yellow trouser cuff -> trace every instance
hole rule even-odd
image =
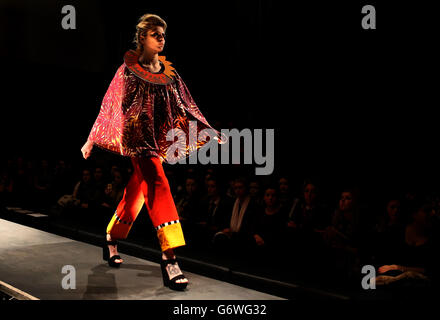
[[[130,230],[132,226],[132,224],[125,224],[123,223],[124,222],[118,221],[116,214],[114,214],[110,222],[107,227],[106,232],[107,233],[111,235],[112,239],[126,239]]]
[[[169,249],[185,245],[185,242],[182,229],[180,223],[173,223],[175,224],[168,225],[158,230],[157,233],[158,238],[162,251],[165,251]]]

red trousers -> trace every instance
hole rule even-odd
[[[131,157],[134,170],[132,175],[124,191],[123,197],[117,207],[116,211],[107,228],[107,232],[111,235],[112,239],[124,239],[126,238],[144,203],[146,206],[153,225],[157,231],[158,238],[162,251],[172,248],[185,245],[185,242],[178,214],[170,190],[169,184],[164,172],[161,161],[158,157]]]

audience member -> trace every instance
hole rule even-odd
[[[222,250],[228,250],[235,253],[242,252],[246,252],[249,248],[253,248],[255,241],[253,235],[253,226],[255,222],[255,217],[257,210],[257,206],[249,195],[247,181],[243,178],[237,178],[233,184],[234,192],[236,199],[233,206],[232,211],[229,215],[229,222],[227,227],[217,233],[214,237],[214,244]]]
[[[327,228],[323,235],[329,250],[327,260],[329,271],[334,273],[345,280],[353,280],[353,277],[360,274],[359,257],[360,229],[359,220],[360,222],[360,207],[358,201],[358,194],[356,189],[345,189],[341,194],[338,207],[333,214],[331,225]]]
[[[206,195],[202,200],[200,204],[201,210],[200,209],[201,215],[199,220],[198,218],[197,224],[199,227],[199,231],[196,230],[196,235],[200,235],[200,244],[209,243],[212,238],[217,232],[226,228],[229,226],[229,217],[233,204],[233,199],[226,195],[221,188],[218,179],[212,176],[206,181]]]
[[[122,173],[119,169],[115,169],[113,173],[113,181],[105,186],[104,193],[105,193],[102,203],[101,201],[101,205],[109,210],[105,210],[105,213],[111,213],[115,211],[117,206],[122,199],[124,192],[125,184],[126,184],[123,178]]]
[[[283,176],[278,180],[279,196],[280,205],[289,210],[293,204],[294,196],[292,189],[289,179],[287,177]]]
[[[93,174],[93,181],[94,185],[95,193],[92,198],[93,198],[93,202],[99,207],[97,208],[101,208],[102,203],[104,203],[106,196],[106,192],[108,185],[105,177],[103,168],[100,166],[95,166]],[[117,169],[118,172],[114,171],[113,174],[113,180],[117,176],[115,175],[120,174],[119,169]]]
[[[410,219],[405,228],[404,232],[400,238],[401,246],[397,255],[389,257],[387,264],[383,265],[378,268],[379,275],[376,279],[376,285],[384,285],[398,283],[401,289],[402,286],[412,288],[421,286],[423,287],[428,286],[433,282],[438,283],[438,266],[437,257],[439,246],[435,238],[429,233],[430,227],[430,220],[429,218],[432,214],[433,208],[429,205],[422,205],[412,211]]]
[[[289,211],[289,216],[288,227],[294,229],[307,232],[311,231],[316,232],[323,232],[330,224],[331,217],[327,209],[320,201],[318,188],[312,181],[305,181],[303,189],[303,194],[302,198],[295,198],[295,199]]]
[[[385,264],[388,259],[394,261],[400,245],[400,240],[403,236],[405,225],[404,217],[402,217],[400,200],[393,198],[388,200],[386,204],[385,212],[379,217],[378,222],[373,230],[374,234],[373,242],[374,246],[374,253],[373,251],[374,258],[378,263]]]
[[[83,169],[82,173],[82,177],[80,181],[76,184],[73,195],[74,201],[74,205],[79,208],[84,209],[88,209],[93,207],[96,193],[96,189],[92,179],[91,169]]]
[[[285,231],[287,219],[287,211],[280,205],[278,197],[278,192],[277,188],[273,186],[270,186],[265,189],[263,199],[263,206],[257,212],[253,228],[253,234],[256,246],[262,254],[263,256],[267,256],[271,253],[277,255],[282,252],[280,251],[285,250],[283,239],[284,240],[283,236]]]
[[[200,211],[200,195],[199,184],[195,176],[188,176],[185,180],[185,191],[181,198],[177,200],[176,206],[182,226],[184,226],[188,229],[192,229],[195,223],[199,218],[201,214]]]
[[[261,197],[260,183],[257,179],[250,181],[249,186],[249,194],[258,206],[262,206],[263,204],[262,195]]]

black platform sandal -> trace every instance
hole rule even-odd
[[[169,275],[165,267],[169,264],[177,264],[177,260],[175,258],[173,259],[161,260],[161,268],[164,286],[168,287],[173,290],[179,290],[179,291],[183,290],[187,287],[188,283],[189,282],[176,282],[177,280],[182,279],[186,279],[186,278],[183,274],[183,273],[170,279],[169,280]]]
[[[119,255],[115,255],[110,258],[110,250],[108,247],[108,245],[117,245],[117,241],[111,240],[113,241],[108,241],[106,240],[104,245],[103,248],[103,260],[108,261],[108,263],[110,267],[119,268],[122,263],[122,262],[117,263],[115,260],[120,259],[122,260],[120,256]]]

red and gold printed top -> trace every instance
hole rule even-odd
[[[215,133],[214,139],[221,143],[225,143],[225,136],[211,127],[196,105],[185,84],[170,62],[166,61],[165,56],[159,56],[161,67],[159,72],[153,73],[143,68],[139,63],[139,54],[133,50],[129,50],[124,57],[124,62],[118,69],[103,99],[99,113],[89,135],[88,140],[99,147],[118,154],[131,157],[158,156],[167,162],[167,150],[172,145],[176,146],[176,141],[187,141],[178,148],[173,148],[173,162],[186,157],[206,143],[205,139],[198,140],[200,131],[207,129]],[[167,141],[167,136],[173,128],[181,130],[174,130],[174,141]],[[185,135],[184,140],[178,137],[183,134]],[[193,137],[189,137],[190,131]]]

